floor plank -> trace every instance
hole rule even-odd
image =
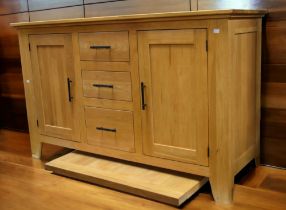
[[[29,134],[24,132],[16,132],[16,131],[0,129],[0,161],[4,161],[9,162],[16,163],[37,168],[44,168],[44,163],[51,160],[55,157],[71,150],[67,149],[53,145],[43,144],[42,152],[42,156],[41,160],[31,158],[31,152],[29,138]]]
[[[63,151],[63,148],[44,145],[44,161],[32,159],[28,139],[28,134],[2,130],[0,130],[0,210],[53,210],[57,209],[64,210],[86,210],[93,209],[100,210],[127,209],[146,210],[144,209],[173,210],[177,208],[160,203],[128,194],[90,184],[52,174],[42,168],[42,164],[52,157],[56,154]],[[190,199],[180,208],[186,210],[282,210],[286,209],[286,202],[285,183],[286,181],[285,170],[274,169],[267,167],[258,167],[245,178],[241,182],[242,185],[235,185],[234,192],[234,203],[231,205],[217,205],[213,200],[211,194],[201,193],[194,196]]]
[[[281,192],[286,194],[286,170],[276,168],[266,167],[259,167],[254,170],[247,176],[241,181],[241,184],[252,188],[258,188],[266,190]]]
[[[36,169],[29,167],[0,161],[0,209],[26,210],[31,209],[35,210],[39,209],[43,210],[47,209],[76,210],[82,209],[86,210],[93,209],[100,209],[104,210],[109,209],[136,209],[140,210],[151,209],[173,209],[172,207],[159,203],[109,189],[103,188],[82,182],[51,174],[49,172],[42,169]]]

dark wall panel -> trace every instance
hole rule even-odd
[[[0,26],[1,30],[0,37],[0,100],[0,117],[1,115],[0,127],[12,128],[22,130],[27,130],[27,120],[25,103],[24,90],[21,71],[20,55],[19,51],[17,33],[15,29],[9,26],[9,23],[21,21],[29,21],[29,13],[17,13],[19,14],[5,15],[0,16]]]
[[[29,7],[29,11],[40,10],[50,9],[54,8],[65,7],[69,6],[82,5],[83,4],[83,0],[28,0]]]
[[[261,162],[267,165],[277,166],[279,167],[286,168],[285,159],[286,150],[285,143],[286,145],[285,139],[278,139],[272,138],[262,137],[261,146],[261,154],[262,152],[263,156],[261,156]]]
[[[101,16],[123,15],[132,14],[165,12],[182,11],[190,11],[190,0],[155,0],[157,1],[151,0],[124,0],[126,1],[105,2],[107,3],[91,4],[85,5],[85,13],[86,17]]]
[[[261,146],[262,156],[262,162],[266,164],[273,165],[286,168],[286,114],[285,116],[286,108],[286,31],[286,8],[281,6],[280,10],[270,10],[270,14],[266,18],[264,38],[263,58],[262,62],[264,67],[262,73],[263,84],[262,89],[262,98],[263,102],[262,121]]]
[[[1,69],[0,78],[0,83],[1,97],[8,97],[15,98],[19,99],[20,98],[24,100],[24,94],[22,77],[21,70],[21,65],[19,60],[3,60],[2,58],[0,65]],[[23,113],[25,110],[25,106],[21,111]],[[15,110],[16,113],[19,110]]]
[[[286,124],[286,109],[270,108],[263,108],[262,111],[263,121],[261,125],[261,135],[262,133],[261,150],[262,154],[264,154],[262,157],[262,162],[266,163],[269,165],[274,165],[286,168],[285,156],[286,152],[286,146],[285,148],[286,140],[286,134],[285,130]]]
[[[265,45],[264,51],[265,55],[264,58],[263,63],[272,64],[286,64],[286,40],[285,36],[286,32],[286,21],[279,21],[276,26],[272,27],[267,25],[266,23],[265,34],[265,41],[264,45]],[[286,14],[286,10],[285,8],[285,12]]]
[[[262,83],[262,107],[265,108],[273,108],[286,109],[286,83],[266,82],[268,83]],[[263,118],[260,120],[264,121],[265,119]],[[285,130],[286,132],[286,128],[285,126]]]
[[[84,4],[99,3],[105,2],[120,1],[128,1],[126,0],[84,0]]]
[[[272,9],[284,7],[286,6],[286,1],[284,0],[198,0],[198,9],[201,10],[221,9],[268,9]]]
[[[83,18],[84,16],[84,8],[82,4],[81,6],[77,6],[61,8],[45,10],[38,11],[34,11],[30,12],[30,21],[40,21],[47,20],[60,19],[79,18]]]
[[[0,37],[0,62],[1,68],[0,73],[1,77],[0,84],[1,89],[0,92],[1,95],[5,94],[6,97],[7,94],[16,95],[16,97],[24,97],[23,85],[21,79],[21,69],[19,48],[18,43],[18,39],[16,30],[9,25],[10,23],[20,21],[29,21],[29,13],[20,13],[16,14],[0,16],[0,26],[1,30]]]
[[[0,3],[0,15],[7,14],[23,12],[27,12],[28,11],[28,7],[27,0],[1,0]]]
[[[4,15],[0,16],[0,26],[1,30],[0,37],[0,58],[4,58],[15,59],[15,58],[19,59],[20,57],[17,34],[16,30],[9,25],[10,23],[15,22],[25,21],[29,21],[29,14],[27,13],[18,13],[20,14]]]
[[[262,75],[262,82],[265,83],[271,82],[274,83],[286,83],[286,64],[263,64],[262,69],[263,74]]]
[[[0,100],[1,105],[1,109],[6,110],[1,113],[1,116],[0,127],[9,129],[25,131],[29,131],[28,130],[27,116],[25,106],[25,102],[24,98],[1,97]]]

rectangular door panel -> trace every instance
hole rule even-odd
[[[37,99],[38,117],[41,134],[72,140],[79,140],[79,127],[76,123],[76,115],[78,107],[73,96],[74,92],[74,72],[72,48],[71,34],[49,34],[47,35],[30,35],[31,53],[31,58],[34,75],[36,97]]]
[[[206,29],[190,29],[188,30],[164,30],[139,32],[139,65],[141,81],[144,83],[144,96],[146,104],[145,110],[142,110],[143,130],[143,148],[145,154],[178,161],[194,163],[202,165],[208,165],[208,159],[207,155],[208,145],[208,95],[207,72]]]

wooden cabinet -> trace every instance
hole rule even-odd
[[[262,11],[225,10],[221,11],[205,11],[93,18],[12,24],[19,30],[20,46],[28,113],[31,144],[34,158],[41,155],[41,143],[49,143],[110,157],[207,177],[210,181],[214,198],[217,202],[226,203],[231,201],[234,177],[244,166],[254,159],[259,160],[260,87],[261,23]]]
[[[72,40],[70,34],[46,34],[44,35],[33,35],[29,36],[31,57],[31,62],[33,73],[33,80],[35,83],[35,95],[37,103],[36,106],[38,118],[37,121],[41,134],[70,140],[79,141],[79,131],[77,128],[77,111],[79,107],[76,107],[73,101],[76,100],[73,95],[74,95],[75,70],[73,58]]]
[[[195,163],[201,165],[208,165],[208,109],[207,54],[206,44],[207,38],[207,31],[204,29],[183,29],[181,30],[157,30],[145,32],[139,32],[138,37],[139,67],[142,84],[145,107],[142,111],[143,145],[145,155],[155,156],[173,160]]]

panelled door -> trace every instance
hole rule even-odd
[[[208,166],[208,94],[207,61],[207,52],[206,48],[207,32],[205,29],[183,29],[181,30],[164,30],[144,31],[138,32],[139,65],[141,85],[142,107],[143,149],[144,154],[157,157]]]
[[[72,38],[71,34],[48,34],[44,35],[30,35],[31,60],[34,79],[33,77],[36,96],[39,127],[41,134],[75,141],[79,141],[80,135],[79,128],[80,128],[78,123],[79,119],[77,115],[79,107],[77,103],[78,100],[74,97],[75,91],[75,85],[74,83],[75,79],[73,59]]]

